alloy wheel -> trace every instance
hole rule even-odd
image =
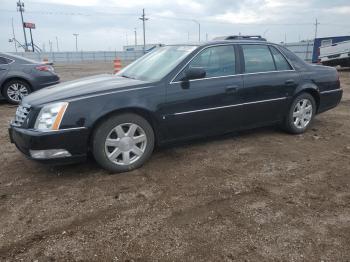
[[[309,99],[303,98],[305,99],[302,99],[296,103],[293,112],[293,123],[296,128],[300,129],[304,129],[310,122],[312,118],[313,114],[313,107],[311,102]]]
[[[29,94],[29,91],[28,87],[20,83],[12,83],[7,89],[7,94],[9,98],[13,101],[18,103],[19,102],[21,101],[23,97]]]
[[[105,152],[109,160],[114,163],[118,165],[129,165],[135,162],[141,158],[145,151],[147,144],[147,137],[145,132],[139,125],[132,123],[125,123],[117,126],[112,129],[107,136],[105,143]]]

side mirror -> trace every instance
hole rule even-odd
[[[185,75],[183,79],[183,80],[187,81],[186,80],[198,79],[205,78],[206,74],[206,72],[203,68],[197,67],[191,67],[193,68],[189,68],[185,71]]]

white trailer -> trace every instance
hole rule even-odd
[[[320,49],[319,61],[324,65],[335,66],[349,67],[350,65],[350,41],[343,41],[345,42],[341,42],[333,44],[321,46]]]

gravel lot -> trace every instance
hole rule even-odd
[[[94,161],[70,166],[52,167],[39,164],[25,159],[8,140],[7,128],[16,108],[0,101],[0,156],[1,160],[0,177],[0,260],[5,261],[191,261],[350,261],[350,71],[342,71],[341,80],[345,93],[342,103],[335,109],[317,116],[312,127],[306,134],[294,136],[286,134],[275,128],[264,128],[192,142],[188,144],[159,149],[143,168],[126,174],[112,175],[100,169]],[[64,81],[82,76],[112,71],[112,64],[56,65],[56,68]]]

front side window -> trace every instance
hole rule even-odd
[[[277,71],[278,70],[289,70],[293,69],[291,67],[287,61],[281,53],[274,47],[270,46],[270,49],[273,55]]]
[[[234,75],[236,70],[235,67],[235,60],[236,62],[234,48],[232,45],[227,45],[225,46],[220,46],[210,47],[205,49],[194,58],[189,64],[188,68],[203,68],[206,72],[206,78],[213,77],[223,76]]]
[[[261,72],[276,71],[275,66],[273,58],[269,49],[268,46],[264,45],[242,45],[243,52],[245,65],[245,73],[254,73]]]

